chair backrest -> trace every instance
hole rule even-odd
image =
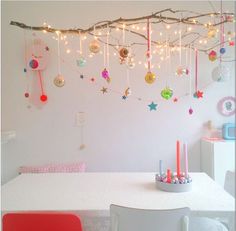
[[[111,231],[188,231],[188,217],[190,212],[190,208],[183,208],[168,210],[153,210],[139,209],[126,207],[115,205],[111,205],[110,207],[111,227]]]
[[[79,217],[73,214],[53,213],[8,213],[3,216],[3,221],[2,223],[3,227],[3,231],[82,231],[82,227],[81,222]]]
[[[225,178],[224,187],[225,191],[226,191],[234,197],[235,197],[235,172],[231,171],[227,171],[226,174]]]

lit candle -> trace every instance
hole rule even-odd
[[[176,162],[177,166],[177,177],[180,177],[181,173],[180,166],[180,143],[177,139],[176,147],[177,151],[176,156],[176,161],[177,163]]]
[[[188,153],[187,149],[187,145],[186,141],[183,145],[184,151],[185,165],[185,176],[187,179],[188,175]]]
[[[163,161],[161,160],[159,160],[159,172],[161,176],[163,173],[163,166],[162,168],[163,164]]]
[[[167,169],[167,183],[171,183],[171,170],[169,169]]]

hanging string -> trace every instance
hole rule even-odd
[[[195,92],[197,92],[198,88],[198,51],[196,47],[195,49]]]
[[[127,86],[130,87],[130,72],[128,67],[127,69],[127,73],[126,71],[127,79]]]
[[[24,51],[24,55],[25,67],[26,83],[26,90],[28,94],[29,88],[29,74],[28,70],[27,57],[27,52],[28,54],[27,49],[27,41],[26,36],[26,32],[24,29],[24,46],[25,44]]]
[[[106,53],[107,57],[106,56],[107,60],[106,59],[108,70],[109,68],[109,27],[107,24],[107,30],[106,45],[106,49],[107,55]]]
[[[58,40],[57,45],[58,60],[58,74],[61,74],[61,70],[60,57],[60,34],[61,33],[57,32],[58,39],[56,40]]]
[[[166,73],[168,77],[168,65],[167,56],[168,58],[167,51],[167,30],[166,33],[165,46],[165,59],[166,63],[165,61]],[[166,80],[166,87],[168,83],[167,77]]]
[[[189,46],[189,96],[191,100],[192,98],[192,48],[190,44]]]
[[[224,40],[224,28],[223,23],[222,23],[224,19],[223,16],[223,5],[222,0],[220,2],[220,9],[221,7],[220,12],[220,17],[221,21],[220,30],[220,49],[223,48]],[[220,52],[220,65],[222,61],[222,55]]]
[[[39,69],[38,72],[39,80],[40,84],[41,94],[44,95],[43,85],[42,80],[41,72]]]
[[[179,61],[181,63],[179,63],[181,67],[182,63],[182,34],[181,21],[180,23],[179,38]]]
[[[125,44],[125,24],[123,24],[122,35],[122,41],[124,47]]]
[[[106,46],[104,42],[103,49],[103,58],[104,68],[106,68]]]
[[[79,31],[79,40],[80,50],[80,54],[81,56],[83,52],[82,51],[82,42],[81,33]]]
[[[147,52],[148,66],[148,70],[150,73],[151,69],[151,37],[150,28],[151,30],[150,26],[150,22],[148,17],[147,22],[147,37],[148,41],[147,44],[148,47]]]

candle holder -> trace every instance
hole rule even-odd
[[[177,174],[172,174],[171,178],[169,181],[166,174],[156,174],[155,177],[156,184],[159,189],[163,191],[172,192],[178,192],[176,193],[182,192],[186,192],[191,191],[192,187],[192,180],[190,176],[185,176],[184,174],[180,174],[180,176],[175,175]]]

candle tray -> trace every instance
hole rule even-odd
[[[172,179],[170,183],[166,182],[166,176],[161,176],[158,174],[157,173],[155,177],[156,185],[160,190],[170,192],[177,192],[175,193],[186,192],[191,191],[192,187],[192,180],[190,177],[186,178],[183,177],[183,176],[176,180],[177,177],[173,177],[176,179],[174,180]]]

